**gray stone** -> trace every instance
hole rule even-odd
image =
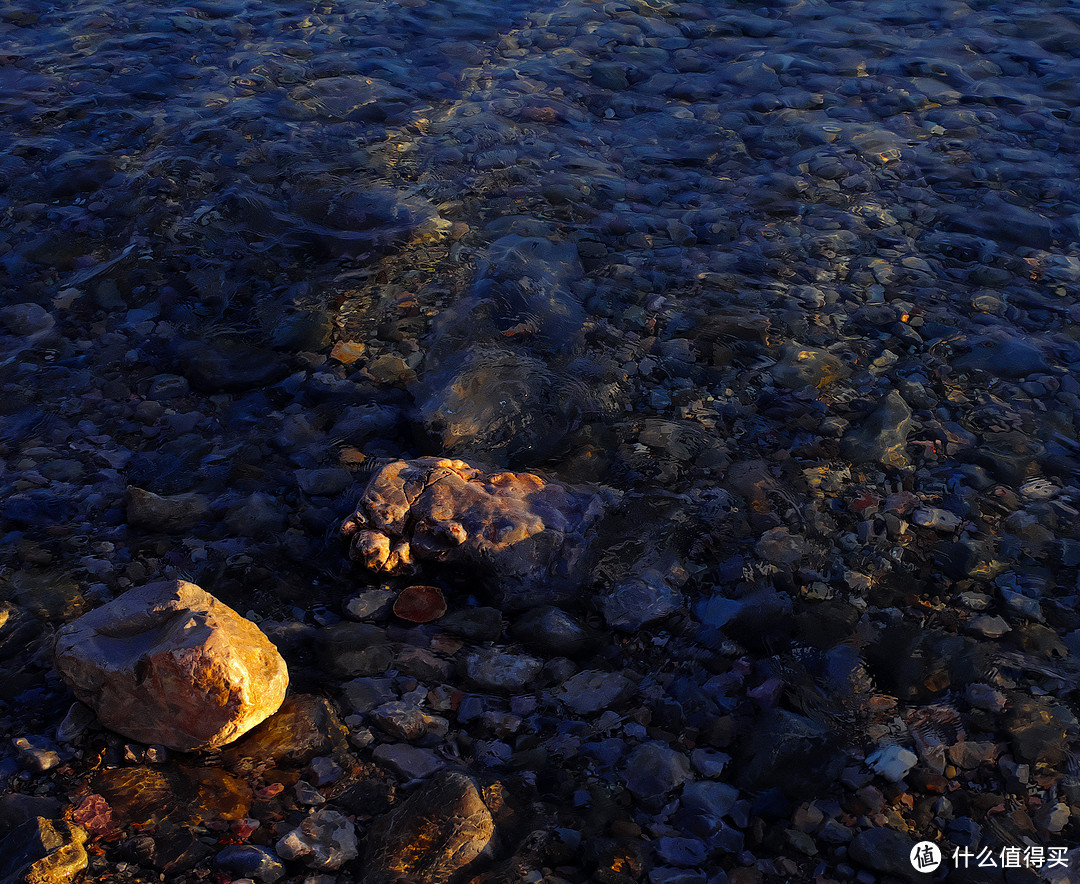
[[[691,778],[689,762],[685,755],[676,751],[659,741],[652,741],[639,746],[627,759],[623,779],[628,789],[641,799],[661,798],[677,787],[684,784]]]
[[[394,601],[397,593],[384,589],[373,589],[359,593],[346,601],[343,607],[344,613],[349,617],[356,620],[376,620],[383,619],[389,616]]]
[[[991,741],[961,741],[947,748],[946,753],[950,761],[959,768],[966,770],[972,770],[983,764],[993,764],[1000,751],[998,745]]]
[[[513,636],[537,653],[574,658],[588,654],[595,646],[589,631],[571,615],[554,606],[543,606],[533,609],[517,618],[512,631]]]
[[[432,750],[419,748],[405,744],[380,744],[373,752],[373,758],[391,769],[406,780],[425,779],[445,767],[445,762]]]
[[[348,470],[340,468],[321,468],[319,469],[302,469],[295,472],[297,482],[301,490],[306,494],[314,496],[332,496],[340,493],[352,484],[352,475]]]
[[[21,336],[39,335],[49,331],[55,326],[55,319],[45,308],[38,304],[30,303],[24,303],[5,306],[0,311],[0,319],[11,334]]]
[[[717,818],[727,815],[732,809],[738,799],[739,792],[735,787],[725,783],[709,781],[697,781],[688,784],[683,790],[680,800],[683,807],[702,812]]]
[[[910,853],[916,842],[908,836],[894,829],[882,827],[865,830],[855,835],[848,847],[848,854],[853,861],[877,872],[894,875],[904,880],[911,881],[924,880],[923,873],[916,871],[910,861]]]
[[[626,698],[632,688],[632,682],[622,674],[592,670],[584,670],[571,677],[554,691],[555,696],[575,713],[583,715],[592,714],[610,708]]]
[[[491,649],[482,649],[466,655],[464,667],[465,674],[471,683],[481,689],[496,692],[519,692],[535,679],[543,667],[543,662],[535,657]]]
[[[342,685],[342,691],[350,707],[357,713],[366,714],[376,707],[394,698],[393,679],[386,677],[359,677],[347,682]]]
[[[393,647],[387,640],[385,631],[381,628],[370,624],[343,622],[320,628],[315,637],[316,651],[320,664],[331,674],[342,676],[374,676],[385,672],[393,659]]]
[[[390,736],[398,740],[413,741],[420,739],[431,732],[441,732],[445,735],[447,728],[446,720],[439,717],[427,715],[416,704],[400,701],[389,701],[371,710],[370,716],[375,725]]]
[[[670,586],[662,574],[651,569],[614,587],[601,599],[601,610],[608,625],[623,632],[634,632],[648,625],[664,620],[682,609],[684,601],[681,593]]]
[[[801,537],[797,535],[792,535],[786,527],[780,526],[765,532],[759,539],[755,545],[755,552],[762,558],[775,565],[787,567],[795,564],[806,555],[809,550],[807,542]]]
[[[344,772],[341,766],[330,757],[319,756],[312,759],[308,766],[311,771],[311,781],[317,786],[330,785],[340,779]]]
[[[57,746],[52,741],[45,737],[36,735],[29,735],[13,738],[12,743],[23,766],[32,771],[42,773],[58,766],[61,761]]]
[[[277,854],[287,860],[299,860],[310,868],[327,871],[337,870],[345,863],[358,856],[358,843],[354,825],[342,813],[325,807],[311,814],[297,827],[278,840],[276,847]]]
[[[210,512],[210,502],[204,495],[189,493],[163,496],[134,486],[128,486],[126,496],[126,510],[128,524],[134,527],[165,533],[176,534],[190,531],[206,519]]]
[[[912,413],[907,404],[898,392],[893,391],[886,396],[872,413],[844,438],[842,449],[844,456],[855,462],[874,462],[893,467],[903,467],[909,463],[906,448],[907,438],[912,428]]]

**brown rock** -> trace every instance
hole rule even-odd
[[[374,824],[369,834],[366,859],[367,873],[365,880],[373,884],[384,884],[404,880],[419,884],[444,884],[460,869],[472,862],[486,847],[494,831],[492,817],[471,779],[460,773],[445,773],[418,789],[392,813],[381,818]]]
[[[230,742],[275,712],[282,703],[288,683],[288,669],[274,646],[255,625],[193,584],[182,581],[168,581],[136,589],[66,625],[57,633],[56,663],[61,675],[79,698],[94,709],[103,725],[135,740],[181,751],[215,748]]]
[[[555,602],[572,594],[581,583],[586,569],[588,544],[585,536],[611,501],[613,495],[547,482],[530,473],[486,472],[460,461],[429,457],[392,462],[375,475],[365,490],[355,513],[342,524],[342,534],[351,539],[350,557],[374,571],[384,573],[408,573],[418,561],[428,561],[479,568],[487,574],[489,584],[501,594],[503,607],[514,609]]]
[[[152,492],[133,486],[128,486],[126,496],[126,514],[128,524],[132,526],[165,533],[181,533],[196,527],[209,513],[210,506],[208,498],[197,494],[180,494],[169,496],[158,495]]]
[[[277,712],[222,751],[222,761],[231,768],[246,759],[273,762],[290,766],[303,766],[316,756],[340,756],[348,753],[348,731],[326,698],[305,694],[296,694],[288,698]]]
[[[441,617],[446,613],[447,605],[441,589],[436,586],[416,585],[407,587],[402,591],[394,603],[393,610],[394,614],[400,618],[415,623],[426,623]]]

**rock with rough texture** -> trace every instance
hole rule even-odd
[[[662,742],[655,741],[641,744],[627,759],[624,780],[627,787],[637,796],[642,799],[659,799],[691,778],[688,759],[682,754],[670,748]]]
[[[129,525],[147,530],[173,534],[187,532],[201,523],[209,513],[210,505],[208,499],[202,495],[190,493],[171,495],[159,495],[141,488],[129,486],[126,493],[127,520]]]
[[[633,687],[631,681],[620,673],[604,672],[592,670],[584,670],[571,677],[555,691],[555,696],[576,714],[592,714],[612,707],[625,698]]]
[[[516,692],[525,688],[540,672],[544,663],[537,658],[527,655],[509,653],[492,649],[481,649],[467,655],[464,662],[465,674],[471,683],[482,689],[497,692]]]
[[[12,830],[0,843],[0,881],[4,884],[65,884],[74,880],[88,866],[88,857],[84,845],[87,839],[86,830],[65,821],[35,817]]]
[[[354,824],[340,812],[329,809],[322,809],[310,815],[296,828],[286,834],[276,843],[276,851],[282,858],[301,861],[310,868],[327,871],[337,870],[345,863],[355,858],[358,854],[357,838]]]
[[[64,626],[57,635],[55,655],[58,670],[78,697],[94,709],[103,725],[133,739],[182,751],[214,748],[229,743],[274,713],[283,702],[288,682],[288,669],[274,646],[256,626],[195,585],[184,581],[167,581],[136,589]]]
[[[415,884],[442,884],[481,854],[493,835],[494,825],[491,815],[472,780],[462,773],[445,773],[416,791],[392,813],[379,819],[370,831],[366,856],[366,880],[374,884],[387,884],[406,879]]]
[[[859,426],[844,439],[843,452],[846,457],[855,462],[874,462],[893,467],[902,467],[910,463],[906,451],[907,438],[912,428],[912,412],[900,394],[894,391],[887,395],[873,412]]]
[[[350,557],[377,573],[408,573],[421,560],[480,569],[506,609],[517,609],[559,601],[575,592],[587,570],[587,532],[603,512],[610,495],[549,483],[530,473],[484,472],[461,461],[429,457],[392,462],[375,475],[365,490],[355,513],[342,524],[342,533],[351,540]]]
[[[650,569],[638,576],[632,577],[620,583],[609,591],[601,600],[601,609],[605,620],[612,628],[625,632],[633,632],[671,616],[683,608],[684,600],[682,594],[670,585],[660,572]]]
[[[857,863],[878,872],[896,876],[904,880],[924,880],[927,876],[915,870],[910,861],[910,853],[916,842],[908,836],[894,829],[882,827],[865,830],[857,834],[849,845],[849,856]]]

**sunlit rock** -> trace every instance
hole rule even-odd
[[[136,589],[64,626],[58,633],[55,652],[57,669],[78,697],[94,709],[103,725],[133,739],[182,751],[213,748],[229,743],[275,712],[283,701],[288,682],[288,669],[274,646],[257,627],[193,584],[172,580]]]
[[[461,461],[428,457],[410,461],[396,461],[383,468],[369,483],[354,514],[342,524],[342,533],[351,540],[350,557],[378,573],[409,573],[417,562],[435,562],[481,569],[505,607],[516,609],[553,602],[570,595],[580,586],[588,570],[589,550],[586,535],[615,495],[550,483],[530,473],[485,472]]]
[[[446,773],[416,791],[392,813],[379,819],[369,834],[366,859],[367,880],[375,884],[383,884],[403,880],[426,884],[444,884],[460,869],[472,862],[486,847],[494,832],[493,820],[472,780],[460,773]]]

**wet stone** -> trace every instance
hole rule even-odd
[[[358,856],[358,845],[355,827],[351,821],[339,812],[331,809],[321,809],[311,814],[297,827],[278,840],[276,844],[276,853],[286,860],[299,860],[310,868],[330,871],[339,869],[342,865]]]
[[[286,868],[274,852],[266,848],[254,845],[235,845],[221,850],[216,856],[214,861],[216,866],[232,874],[253,879],[268,884],[272,884],[286,875]]]
[[[381,744],[372,752],[375,760],[385,765],[406,780],[425,779],[445,767],[445,763],[434,751],[402,744]]]
[[[587,629],[575,618],[555,606],[541,606],[525,613],[517,618],[511,631],[513,636],[537,653],[575,658],[586,655],[595,648],[595,642]]]
[[[206,519],[210,511],[210,503],[204,495],[194,494],[159,495],[147,490],[129,485],[126,497],[127,517],[129,525],[147,530],[175,534],[184,533],[196,527]]]
[[[222,751],[223,762],[230,765],[239,764],[243,759],[272,760],[278,764],[300,767],[310,762],[316,756],[336,757],[348,753],[348,730],[342,723],[327,699],[306,694],[294,694],[286,699],[279,710],[251,732]]]
[[[36,817],[13,829],[0,843],[0,880],[14,884],[67,884],[87,868],[88,858],[84,845],[87,839],[86,831],[65,821]]]
[[[348,599],[343,605],[343,612],[349,617],[358,621],[384,619],[391,611],[396,595],[392,590],[373,589],[358,594]]]
[[[912,427],[912,412],[898,392],[893,391],[886,396],[878,406],[859,426],[845,437],[843,447],[845,456],[856,462],[875,462],[898,468],[909,464],[906,448],[907,439]]]
[[[444,884],[457,872],[475,860],[489,843],[494,831],[492,816],[471,779],[461,773],[447,773],[439,776],[413,793],[392,812],[376,821],[369,832],[364,865],[373,884],[386,884],[404,878],[424,884]]]
[[[447,608],[446,601],[441,589],[437,586],[415,585],[404,588],[393,603],[393,611],[395,615],[404,620],[415,623],[426,623],[441,618],[446,612]]]
[[[583,670],[566,681],[554,692],[556,697],[575,713],[581,715],[594,714],[617,706],[628,696],[632,689],[631,681],[621,674],[591,670]]]
[[[906,881],[920,880],[923,874],[915,870],[910,861],[910,853],[916,842],[908,836],[893,829],[883,827],[868,829],[857,834],[848,846],[849,856],[858,864],[878,872],[894,875]]]
[[[609,626],[623,632],[634,632],[646,626],[662,621],[683,609],[684,601],[682,594],[671,586],[658,572],[648,572],[617,585],[602,597],[600,604],[603,615]]]
[[[464,672],[469,681],[480,689],[498,692],[519,692],[532,682],[543,668],[543,662],[535,657],[490,649],[469,653],[464,659]]]
[[[388,669],[393,657],[393,649],[383,629],[369,624],[343,622],[321,628],[315,638],[316,650],[321,665],[330,673],[341,676],[377,676]]]
[[[681,785],[691,778],[688,760],[684,755],[673,750],[664,744],[655,741],[646,743],[634,750],[627,759],[623,779],[628,789],[641,799],[648,800],[661,798],[676,787]]]

